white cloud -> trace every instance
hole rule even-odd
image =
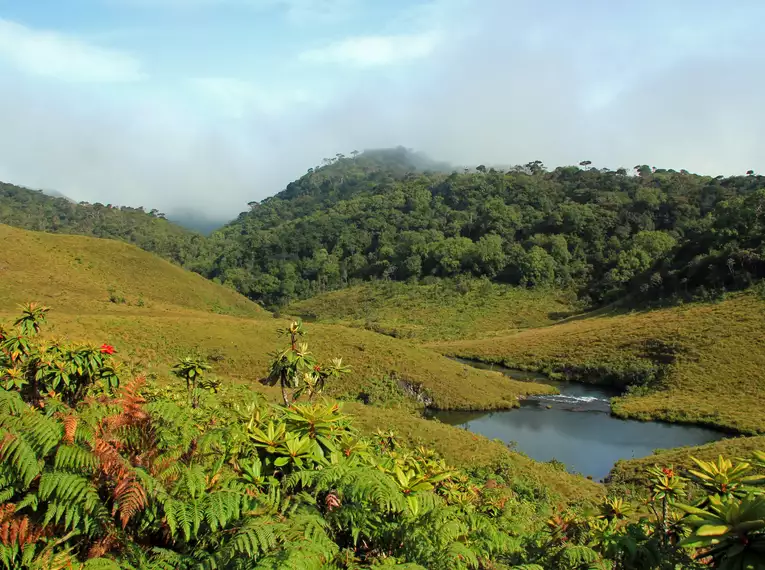
[[[28,74],[75,82],[124,82],[140,80],[144,77],[139,60],[130,55],[117,51],[96,46],[75,38],[51,31],[33,29],[12,21],[0,19],[0,60],[6,60],[23,72]]]
[[[271,115],[276,115],[286,112],[296,104],[311,104],[314,100],[308,92],[300,89],[270,90],[262,88],[251,82],[235,78],[223,77],[203,77],[191,80],[191,84],[198,92],[216,105],[224,114],[235,118],[239,118],[253,112]]]
[[[374,67],[408,62],[428,57],[435,51],[441,40],[441,34],[432,31],[418,34],[365,36],[347,38],[320,48],[305,51],[299,56],[303,62],[326,64],[346,64],[358,67]]]

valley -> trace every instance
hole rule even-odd
[[[0,446],[14,503],[28,487],[46,498],[56,493],[23,474],[38,464],[60,477],[80,476],[78,469],[113,468],[67,421],[106,433],[102,418],[121,407],[119,420],[160,439],[116,444],[134,501],[123,529],[155,528],[159,542],[188,560],[213,556],[198,530],[205,528],[235,565],[255,555],[339,560],[340,549],[356,549],[357,568],[377,567],[378,553],[343,533],[349,523],[367,540],[398,551],[399,567],[450,568],[532,568],[579,568],[614,556],[595,536],[602,523],[622,539],[655,523],[638,520],[656,507],[657,466],[688,478],[688,500],[707,491],[692,459],[744,458],[765,447],[765,296],[762,285],[762,220],[750,208],[765,199],[765,181],[751,175],[722,181],[668,171],[625,174],[567,167],[548,172],[528,165],[505,172],[478,170],[462,174],[420,171],[394,153],[338,160],[303,177],[206,238],[176,227],[153,212],[79,204],[6,185],[0,201],[0,292],[2,382],[0,428],[29,447],[28,461]],[[238,505],[229,514],[213,510],[181,533],[170,505],[198,505],[243,484],[252,499],[284,492],[297,510],[262,502],[254,521],[279,520],[288,535],[234,544],[222,529],[235,520],[240,533],[249,523]],[[573,516],[587,541],[577,545],[554,538],[561,509]],[[688,565],[697,552],[664,544],[650,531],[641,544]],[[101,367],[82,391],[67,392],[87,367],[61,361],[87,353]],[[94,474],[76,483],[102,496],[118,495],[107,478]],[[404,527],[445,541],[423,550],[396,534]],[[616,501],[634,501],[635,515],[588,515]],[[119,390],[102,384],[109,370],[119,370]],[[298,512],[309,513],[323,521],[310,532]],[[104,541],[112,523],[87,522]],[[181,375],[184,359],[206,388]],[[438,535],[439,519],[455,525],[455,535]],[[321,537],[313,554],[302,541],[306,533]],[[352,519],[354,510],[365,513],[382,528]],[[450,551],[478,562],[455,567]],[[23,515],[42,530],[53,519]],[[749,460],[754,475],[765,470],[762,458]],[[126,513],[117,498],[103,513]],[[37,385],[54,379],[50,392],[39,393]],[[150,446],[128,459],[132,444]],[[114,560],[126,555],[122,547],[109,551]],[[560,562],[582,554],[588,562]],[[166,467],[171,456],[180,472]]]

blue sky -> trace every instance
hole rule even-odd
[[[274,193],[324,157],[355,149],[402,144],[459,164],[515,164],[540,159],[550,166],[592,160],[595,165],[615,167],[646,163],[713,174],[765,169],[765,112],[761,103],[765,85],[765,40],[760,32],[765,5],[757,0],[686,0],[626,2],[607,0],[0,0],[0,179],[35,187],[54,188],[76,199],[158,207],[168,212],[186,206],[219,217],[233,216],[251,201]]]

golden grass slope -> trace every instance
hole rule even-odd
[[[610,476],[610,482],[618,484],[623,483],[644,486],[647,479],[647,469],[655,465],[679,467],[684,470],[695,467],[691,457],[707,461],[714,460],[720,455],[733,460],[737,459],[750,460],[752,452],[765,450],[765,436],[753,436],[728,439],[709,443],[701,446],[677,448],[659,451],[653,455],[642,458],[618,461],[612,470]]]
[[[14,315],[19,302],[37,301],[51,306],[50,320],[52,333],[73,339],[113,344],[125,355],[143,362],[161,377],[166,376],[169,366],[178,358],[194,352],[213,357],[216,371],[223,376],[251,383],[256,390],[262,387],[255,381],[266,374],[271,352],[283,347],[286,341],[276,333],[287,321],[274,319],[252,302],[230,290],[129,245],[112,240],[31,232],[0,225],[0,239],[7,246],[0,250],[0,317]],[[335,394],[362,391],[370,379],[391,375],[415,385],[421,385],[439,407],[464,409],[513,407],[524,393],[545,391],[549,389],[508,380],[497,373],[476,370],[429,351],[373,332],[333,325],[313,324],[308,327],[310,347],[320,358],[343,357],[354,371],[333,389]],[[126,296],[130,304],[116,304],[108,301],[110,287],[115,287]]]
[[[539,291],[494,284],[487,281],[474,280],[457,284],[447,281],[429,285],[419,285],[397,282],[369,283],[319,295],[290,305],[284,309],[285,313],[310,317],[320,322],[349,324],[374,330],[397,337],[427,341],[453,339],[470,339],[507,334],[523,328],[544,326],[573,311],[572,301],[565,294],[555,291]]]
[[[223,313],[251,317],[268,316],[267,312],[235,291],[221,286],[138,248],[115,240],[27,231],[0,224],[0,311],[12,309],[18,304],[34,300],[54,307],[57,312],[100,312],[107,309],[112,312],[131,311],[126,307],[109,302],[110,288],[116,295],[125,297],[128,306],[135,306],[142,302],[144,311],[162,311],[179,308]]]
[[[158,374],[166,375],[168,363],[193,351],[212,358],[216,373],[252,385],[253,389],[262,390],[257,380],[265,376],[273,352],[284,347],[286,340],[275,331],[289,323],[285,320],[254,320],[221,315],[184,314],[143,316],[138,314],[124,315],[58,315],[53,311],[49,318],[54,334],[112,344],[136,360],[151,363]],[[455,362],[440,355],[373,332],[334,325],[311,324],[307,326],[308,335],[306,339],[312,351],[323,361],[339,356],[352,367],[352,372],[338,384],[329,387],[328,394],[357,393],[366,389],[369,379],[392,375],[411,384],[420,385],[433,399],[436,406],[445,409],[509,408],[517,404],[518,396],[552,390],[547,387],[508,380],[499,373],[480,370]]]
[[[661,383],[640,395],[629,395],[614,401],[613,409],[616,414],[633,418],[703,423],[749,434],[765,432],[765,301],[753,292],[731,295],[720,302],[709,304],[698,303],[650,311],[574,319],[548,327],[523,331],[516,334],[493,339],[439,343],[432,346],[443,353],[516,367],[562,372],[580,378],[618,383],[655,366],[664,374]]]

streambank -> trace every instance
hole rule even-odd
[[[594,384],[552,381],[540,374],[459,360],[463,363],[500,371],[516,379],[553,386],[559,394],[531,395],[524,398],[519,409],[511,411],[473,412],[430,412],[430,416],[450,425],[458,426],[491,439],[498,439],[538,461],[562,463],[567,470],[600,480],[604,479],[618,460],[645,457],[660,449],[700,445],[721,439],[726,435],[718,431],[698,426],[651,421],[642,421],[619,418],[611,413],[611,398],[618,396],[618,391],[611,387]]]

